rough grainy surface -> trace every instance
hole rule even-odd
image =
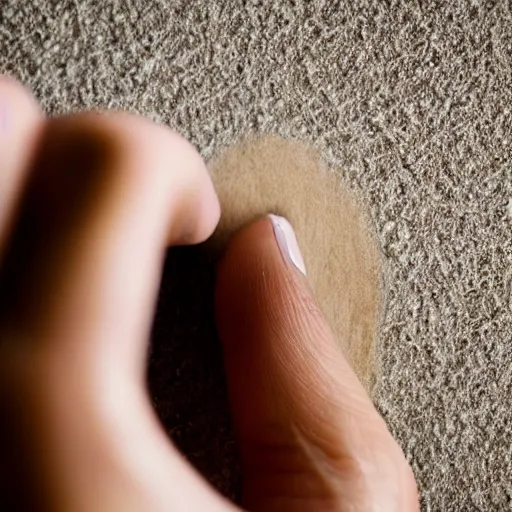
[[[388,295],[386,315],[381,335],[384,371],[378,390],[378,405],[412,464],[419,481],[424,511],[509,510],[512,506],[512,182],[512,5],[510,0],[411,1],[385,0],[278,0],[174,0],[0,0],[0,70],[14,74],[32,87],[48,112],[54,113],[93,107],[121,108],[143,113],[179,129],[208,157],[248,132],[273,131],[287,137],[310,139],[367,199],[386,259]],[[170,345],[159,354],[173,354],[168,372],[166,404],[201,398],[206,392],[187,357],[198,357],[208,385],[213,372],[198,348]],[[195,423],[161,407],[168,428],[186,440]],[[226,462],[219,473],[206,473],[226,491],[231,474]],[[215,455],[227,451],[221,442]]]

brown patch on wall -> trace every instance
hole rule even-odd
[[[380,318],[381,288],[379,268],[379,252],[365,214],[338,174],[327,168],[316,151],[304,143],[294,142],[273,136],[266,136],[248,140],[227,150],[211,163],[211,174],[222,205],[222,218],[210,245],[221,250],[230,235],[252,220],[269,212],[285,216],[293,224],[305,260],[308,276],[316,297],[336,336],[344,353],[367,389],[371,390],[376,371],[375,342],[377,324]]]

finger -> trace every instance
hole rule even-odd
[[[80,115],[48,121],[41,133],[0,274],[0,408],[9,421],[5,431],[16,432],[17,437],[0,437],[4,465],[17,466],[10,479],[23,484],[24,493],[10,485],[8,490],[17,504],[22,496],[42,510],[192,510],[228,510],[228,506],[208,487],[171,446],[155,418],[145,390],[145,342],[149,329],[163,256],[167,245],[201,242],[212,232],[220,215],[217,199],[203,162],[195,150],[177,134],[138,118],[121,115]]]
[[[116,364],[124,362],[143,370],[144,339],[149,329],[163,255],[167,244],[197,243],[208,237],[218,221],[219,205],[205,166],[194,148],[175,133],[144,120],[123,115],[82,115],[49,121],[45,127],[35,156],[30,178],[0,277],[0,307],[4,322],[36,331],[39,345],[47,342],[61,351],[63,343],[78,351],[84,367],[87,361],[97,361],[98,350],[103,351],[101,360]]]
[[[303,264],[291,226],[281,217],[266,217],[243,229],[231,242],[219,268],[217,291],[217,315],[219,331],[224,346],[225,362],[234,421],[240,441],[244,472],[244,503],[251,511],[368,510],[405,511],[418,510],[414,480],[403,455],[353,372],[343,357],[315,302],[302,270]]]
[[[42,123],[43,116],[35,100],[28,91],[15,81],[7,77],[0,76],[0,261],[3,243],[12,220],[14,208],[20,192],[33,150],[36,136]]]

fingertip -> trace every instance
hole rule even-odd
[[[185,245],[201,243],[205,241],[211,236],[219,222],[221,214],[221,208],[219,200],[209,176],[207,175],[201,198],[198,202],[198,222],[191,236],[186,236],[182,242]]]
[[[9,76],[1,75],[0,78],[0,136],[3,138],[8,137],[14,132],[20,131],[19,129],[31,124],[32,121],[42,117],[42,113],[38,104],[30,90],[15,79]]]
[[[26,90],[24,86],[14,77],[10,75],[4,74],[0,74],[0,88],[8,87],[15,88],[25,89]]]
[[[182,212],[179,225],[171,225],[168,236],[168,245],[192,245],[204,242],[212,235],[219,222],[221,214],[221,206],[206,165],[195,147],[178,135],[174,156],[187,163],[182,166],[183,184],[180,196],[174,199]],[[188,177],[194,176],[193,181]],[[179,153],[183,156],[178,157]]]
[[[294,230],[291,224],[286,218],[273,214],[268,214],[252,221],[232,236],[219,263],[218,272],[218,286],[221,296],[226,292],[226,299],[231,300],[235,294],[240,294],[240,299],[254,300],[256,290],[261,294],[267,296],[268,303],[276,305],[283,297],[283,293],[290,294],[305,287],[310,291],[307,282],[305,265]],[[265,304],[258,302],[258,309],[265,309]],[[250,298],[246,293],[249,288],[252,292]],[[290,286],[295,282],[297,286]]]
[[[265,216],[253,221],[232,236],[219,262],[217,272],[216,300],[217,318],[224,344],[230,346],[232,340],[238,336],[238,332],[253,324],[256,330],[267,324],[262,315],[266,315],[268,302],[262,298],[263,293],[268,296],[270,303],[275,295],[274,289],[278,290],[280,286],[279,282],[286,272],[286,265],[276,242],[273,226],[269,217]]]
[[[171,223],[168,236],[168,245],[190,245],[203,242],[213,233],[219,221],[220,215],[220,204],[205,162],[196,147],[179,133],[163,125],[157,125],[144,118],[137,118],[121,113],[106,114],[112,124],[123,128],[118,131],[125,135],[124,147],[129,148],[137,147],[146,149],[145,161],[157,160],[163,162],[164,166],[155,164],[154,168],[163,170],[163,179],[171,189],[170,195],[175,204],[179,223]],[[146,179],[144,175],[146,170],[144,166],[138,166],[138,171],[142,173],[141,178]],[[179,193],[173,195],[172,188]],[[133,154],[133,150],[125,153]]]

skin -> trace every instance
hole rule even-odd
[[[163,432],[151,406],[145,386],[146,349],[166,246],[198,243],[209,237],[218,221],[221,210],[207,171],[196,149],[174,132],[145,120],[121,114],[83,114],[46,120],[29,92],[11,79],[0,78],[0,467],[0,509],[5,510],[82,511],[234,511],[239,509],[217,494],[181,456]],[[216,298],[217,322],[223,343],[233,420],[237,433],[244,472],[243,507],[248,511],[342,511],[419,511],[415,480],[405,459],[340,350],[311,293],[306,277],[282,256],[268,216],[243,228],[231,241],[219,266]]]

